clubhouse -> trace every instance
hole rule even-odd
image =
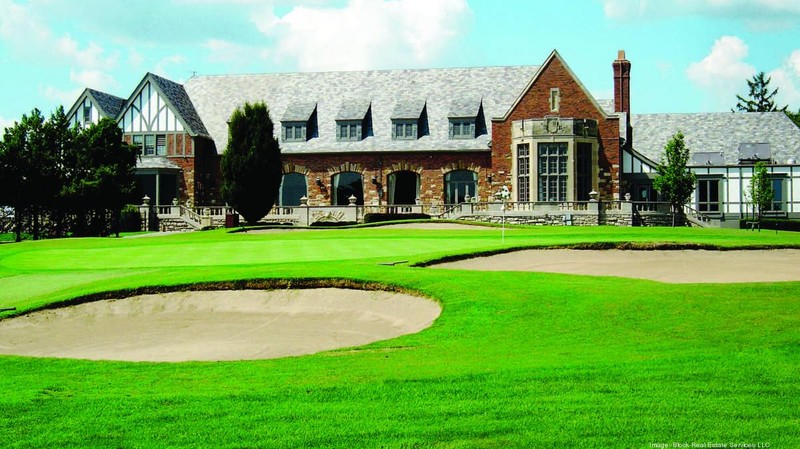
[[[691,168],[700,179],[690,207],[691,214],[718,225],[744,217],[749,209],[746,192],[755,162],[766,161],[776,194],[770,212],[781,217],[800,217],[800,129],[783,113],[736,113],[631,114],[630,90],[631,64],[621,50],[611,65],[614,99],[595,99],[555,50],[540,65],[501,67],[203,76],[194,76],[182,85],[148,72],[127,99],[87,88],[67,112],[74,125],[85,126],[107,116],[117,120],[127,142],[140,147],[137,175],[141,192],[157,205],[178,204],[196,208],[222,207],[220,159],[228,138],[227,121],[235,108],[247,102],[263,101],[268,105],[283,155],[283,180],[277,204],[286,210],[302,205],[311,207],[439,205],[444,212],[447,205],[492,203],[504,186],[510,193],[509,214],[524,214],[553,207],[579,211],[591,200],[611,205],[629,201],[644,211],[659,199],[651,184],[665,143],[680,130],[692,152]]]

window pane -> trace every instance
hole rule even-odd
[[[144,144],[144,154],[147,155],[153,155],[155,151],[155,135],[145,135],[144,138],[145,143]]]
[[[166,155],[166,136],[164,135],[157,135],[156,138],[156,154],[159,155]]]

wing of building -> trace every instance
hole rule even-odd
[[[489,200],[505,185],[516,203],[573,203],[597,197],[602,201],[618,201],[630,194],[633,201],[657,201],[652,185],[662,148],[677,131],[682,131],[693,154],[693,169],[701,179],[692,205],[698,211],[722,220],[746,213],[744,191],[755,161],[768,161],[776,190],[775,213],[799,215],[800,173],[795,164],[800,152],[800,130],[782,113],[659,114],[631,115],[631,65],[622,50],[611,65],[614,99],[595,99],[555,50],[540,65],[504,67],[204,76],[194,76],[182,85],[148,72],[126,100],[87,88],[67,114],[74,123],[83,127],[104,117],[115,117],[127,141],[141,148],[137,172],[141,190],[159,204],[222,205],[219,161],[228,141],[227,122],[233,111],[246,102],[266,102],[282,147],[284,177],[278,204],[285,206],[299,205],[302,199],[312,205],[345,205],[354,197],[357,204],[445,204]]]

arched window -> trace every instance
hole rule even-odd
[[[474,198],[477,194],[477,173],[470,170],[455,170],[445,174],[444,191],[444,195],[446,204],[457,204],[465,201],[466,194]]]
[[[388,188],[387,192],[388,196],[387,198],[388,204],[408,205],[415,204],[416,200],[419,196],[420,178],[418,173],[411,171],[399,171],[391,173],[387,176]]]
[[[279,202],[279,206],[300,206],[300,198],[307,195],[307,179],[305,175],[300,173],[285,173],[282,178],[282,182],[280,187]]]
[[[348,205],[350,196],[356,196],[356,204],[360,205],[364,205],[363,189],[362,174],[355,172],[343,172],[333,175],[333,189],[331,201],[331,205]]]

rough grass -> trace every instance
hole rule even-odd
[[[0,305],[27,310],[106,291],[220,282],[232,287],[247,279],[264,279],[271,287],[286,287],[282,280],[382,284],[423,294],[443,303],[443,313],[432,327],[420,333],[365,346],[277,360],[215,363],[129,363],[0,357],[0,445],[12,448],[317,447],[321,448],[640,447],[675,443],[768,443],[773,448],[800,447],[800,380],[800,282],[714,285],[668,284],[642,280],[553,274],[440,270],[378,264],[402,259],[414,263],[476,251],[603,242],[678,242],[727,247],[798,245],[799,237],[742,231],[667,229],[512,229],[501,243],[498,229],[467,231],[394,230],[377,228],[260,234],[199,233],[140,239],[81,239],[0,245]]]

